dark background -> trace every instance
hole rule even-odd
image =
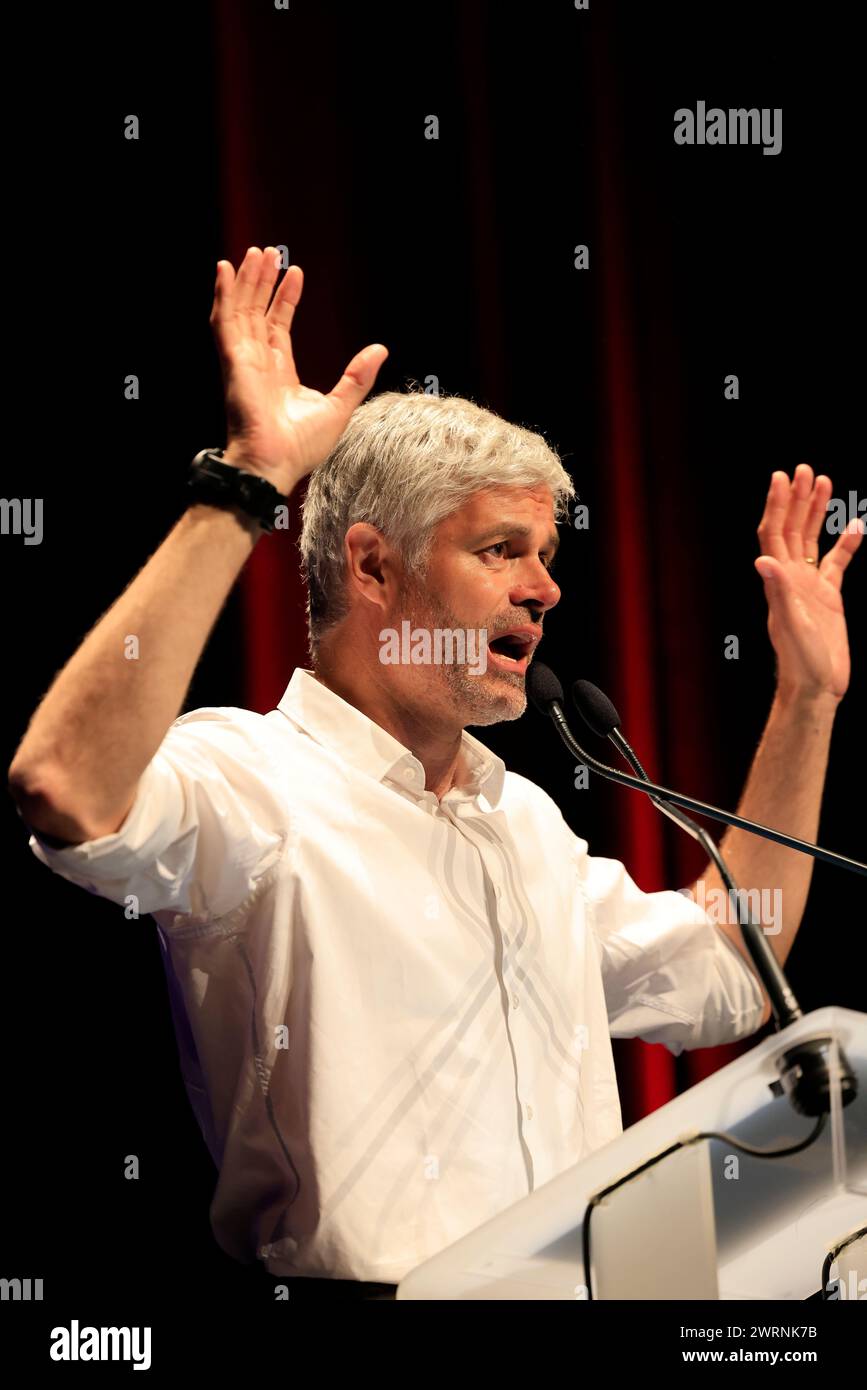
[[[50,53],[35,32],[15,50],[27,80],[8,139],[7,184],[14,192],[6,283],[21,379],[6,407],[26,443],[4,462],[6,496],[44,496],[44,543],[3,537],[7,765],[39,699],[78,643],[159,544],[182,509],[186,465],[197,450],[224,442],[219,372],[208,325],[216,259],[240,260],[248,244],[285,244],[307,278],[293,337],[302,381],[327,391],[358,347],[379,340],[391,349],[376,390],[427,378],[543,433],[562,455],[590,512],[590,531],[565,530],[556,574],[563,591],[541,654],[566,680],[589,676],[610,692],[644,764],[663,781],[734,809],[771,702],[774,672],[755,537],[771,472],[804,461],[832,477],[835,497],[867,493],[862,432],[862,128],[856,46],[845,6],[644,4],[439,6],[225,3],[126,9],[52,26]],[[212,1298],[247,1287],[246,1274],[213,1245],[207,1211],[215,1175],[181,1086],[155,928],[53,876],[34,860],[11,800],[6,806],[4,1272],[74,1283],[81,1291],[80,1318],[96,1317],[119,1287],[173,1308],[197,1291]],[[297,664],[308,665],[295,533],[263,539],[215,629],[185,703],[272,708]],[[683,886],[700,871],[704,857],[632,793],[598,784],[576,793],[571,763],[552,730],[531,711],[519,722],[480,734],[511,766],[545,786],[595,853],[621,857],[644,889]],[[820,865],[787,973],[803,1007],[867,1007],[863,968],[864,881]],[[836,720],[819,841],[863,859],[863,716],[866,688],[867,549],[853,561],[843,588],[853,652],[853,682]],[[783,149],[675,146],[672,112],[701,100],[721,106],[783,107]],[[615,1046],[627,1124],[739,1049],[673,1058],[664,1048],[632,1042]],[[140,1156],[142,1180],[123,1179],[124,1155]],[[740,401],[723,400],[724,375],[740,376]],[[141,401],[123,399],[126,374],[141,377]],[[590,271],[573,269],[573,247],[588,243]],[[142,120],[137,143],[122,138],[128,113]],[[739,635],[740,660],[723,659],[726,635]],[[424,140],[424,118],[439,115],[440,140]]]

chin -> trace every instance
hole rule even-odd
[[[474,679],[486,683],[479,689],[477,698],[466,700],[467,714],[464,723],[477,727],[515,720],[523,715],[527,707],[527,698],[523,678],[487,674]]]

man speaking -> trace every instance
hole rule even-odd
[[[550,572],[572,482],[544,439],[462,399],[386,392],[362,404],[387,353],[379,344],[360,351],[327,396],[299,384],[289,337],[303,274],[291,265],[274,295],[279,260],[273,248],[250,248],[238,272],[219,262],[212,321],[224,376],[229,441],[223,456],[198,457],[190,506],[149,561],[72,656],[37,709],[10,767],[10,784],[39,860],[75,884],[156,918],[185,1084],[219,1174],[210,1215],[221,1248],[278,1276],[393,1287],[409,1270],[622,1132],[610,1037],[642,1037],[678,1052],[749,1036],[770,1013],[737,925],[715,925],[698,904],[677,891],[642,893],[619,862],[590,856],[549,796],[465,731],[523,715],[526,671],[560,591]],[[851,527],[819,563],[818,538],[832,484],[802,465],[792,479],[774,473],[759,536],[779,688],[739,811],[805,839],[815,838],[834,711],[850,678],[840,582],[862,534]],[[177,718],[204,646],[228,594],[274,511],[309,474],[300,547],[309,591],[311,670],[296,669],[276,710],[201,708]],[[735,879],[747,889],[781,890],[785,913],[771,948],[784,961],[802,916],[813,860],[734,830],[725,841]],[[124,659],[129,635],[138,637],[139,660]]]

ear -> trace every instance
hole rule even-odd
[[[392,547],[378,529],[368,523],[356,522],[349,527],[344,538],[344,551],[348,591],[357,593],[368,602],[385,609],[393,595],[391,591],[396,579]]]

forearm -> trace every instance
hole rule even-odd
[[[831,696],[807,697],[778,690],[737,811],[743,816],[808,841],[816,842],[836,700]],[[761,915],[762,924],[776,958],[782,964],[788,956],[803,915],[813,872],[814,858],[737,828],[730,828],[722,839],[721,850],[736,883]],[[752,963],[738,925],[727,917],[720,924],[739,951]],[[716,868],[709,864],[702,879],[705,897],[713,889],[726,893]]]
[[[261,532],[257,524],[238,513],[201,504],[189,508],[121,596],[102,617],[58,675],[35,712],[9,770],[10,789],[27,821],[37,829],[72,840],[91,839],[118,829],[133,801],[139,780],[181,708],[200,655],[226,599]]]
[[[129,587],[94,628],[54,682],[31,721],[9,771],[10,788],[26,820],[37,830],[74,842],[99,837],[119,829],[134,800],[137,785],[179,711],[200,655],[228,594],[262,531],[245,513],[198,504],[187,511]],[[271,301],[282,258],[274,247],[250,247],[237,274],[229,261],[218,261],[210,322],[215,334],[224,381],[228,442],[222,460],[267,479],[284,498],[330,455],[355,409],[369,392],[388,349],[373,343],[353,357],[327,396],[299,383],[289,332],[304,282],[301,267],[292,264]]]

